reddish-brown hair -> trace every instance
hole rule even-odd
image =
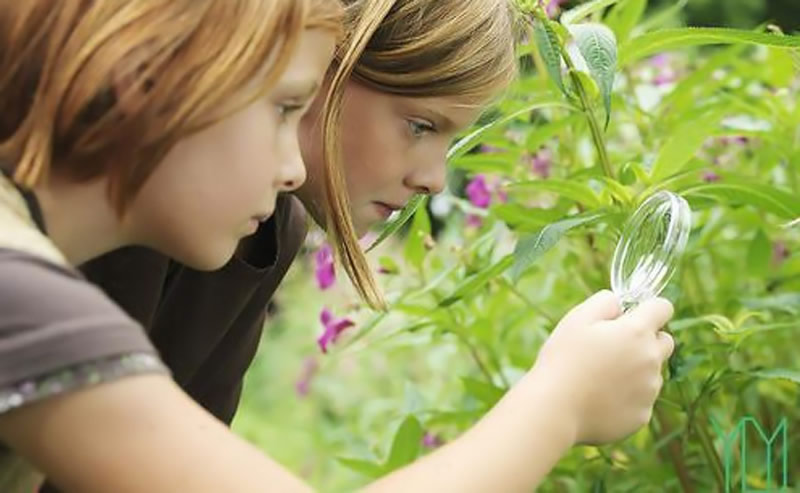
[[[179,140],[261,96],[283,71],[303,29],[318,28],[340,31],[342,10],[338,0],[74,0],[68,1],[28,0],[0,3],[0,161],[10,164],[14,179],[23,186],[33,187],[54,171],[76,180],[88,180],[107,174],[111,202],[121,214],[172,146]]]

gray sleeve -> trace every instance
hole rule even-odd
[[[168,373],[143,330],[97,288],[88,283],[78,272],[17,251],[0,249],[0,413],[4,404],[8,408],[57,393],[131,374],[146,372]]]

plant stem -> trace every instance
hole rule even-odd
[[[706,428],[700,422],[701,420],[704,424],[708,418],[700,404],[696,404],[695,413],[697,419],[690,419],[686,427],[691,431],[692,427],[697,434],[702,451],[708,464],[711,468],[715,478],[719,487],[719,491],[725,491],[725,482],[726,480],[721,460],[715,448]],[[684,408],[688,409],[689,401],[682,385],[678,382],[676,385]]]
[[[508,290],[522,301],[527,306],[546,319],[550,324],[555,325],[558,321],[556,318],[534,303],[530,300],[522,293],[507,279],[503,277],[498,278]]]
[[[575,66],[565,46],[560,45],[561,54],[569,70],[569,74],[577,93],[581,103],[581,109],[587,117],[593,141],[599,156],[601,166],[605,175],[611,179],[615,179],[614,173],[607,152],[604,135],[591,103],[581,82],[575,72]]]
[[[684,493],[694,493],[695,490],[692,484],[692,480],[686,465],[684,461],[682,448],[680,442],[673,438],[667,445],[667,450],[672,463]],[[669,436],[672,432],[673,428],[668,415],[664,410],[657,406],[655,409],[656,417],[661,429],[660,437],[664,437]]]

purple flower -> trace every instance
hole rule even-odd
[[[315,275],[318,286],[321,290],[326,290],[334,284],[336,279],[335,272],[333,251],[329,244],[323,244],[316,253],[315,258]]]
[[[666,68],[669,64],[670,58],[668,54],[664,53],[660,53],[655,55],[650,58],[649,63],[653,66],[659,68]]]
[[[436,448],[444,444],[440,437],[428,431],[424,435],[422,439],[422,445],[427,448]]]
[[[324,329],[322,334],[317,340],[318,345],[323,353],[327,353],[328,345],[335,343],[341,333],[348,328],[352,327],[355,325],[351,320],[346,318],[336,320],[328,308],[324,308],[321,313],[320,319]]]
[[[476,228],[480,228],[483,222],[481,217],[477,215],[473,214],[468,214],[466,217],[466,222],[469,227]]]
[[[467,196],[473,205],[480,208],[488,208],[491,203],[491,191],[489,188],[484,175],[480,174],[473,178],[473,179],[467,186],[465,190]]]
[[[312,357],[308,357],[305,361],[301,374],[295,385],[296,392],[299,396],[304,397],[309,393],[311,381],[316,372],[317,372],[318,366],[316,359]]]
[[[546,3],[546,12],[548,17],[552,18],[556,16],[560,10],[561,5],[567,2],[567,0],[544,0]]]
[[[485,154],[501,152],[502,150],[503,149],[490,145],[486,144],[482,144],[479,149],[479,152]]]
[[[790,252],[787,246],[782,241],[778,241],[773,245],[772,258],[772,262],[774,266],[779,266],[790,256]]]
[[[746,145],[749,141],[748,137],[744,136],[721,136],[720,139],[720,143],[725,146],[738,145]]]
[[[675,82],[677,79],[677,73],[672,69],[668,67],[661,69],[656,75],[653,80],[653,83],[657,86],[666,85]]]
[[[713,171],[705,171],[702,176],[703,181],[707,183],[711,183],[718,182],[721,178],[718,174]]]
[[[543,148],[530,158],[530,163],[533,173],[544,179],[548,178],[550,176],[552,165],[552,153],[549,149]]]

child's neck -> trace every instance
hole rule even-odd
[[[77,183],[51,178],[46,184],[36,187],[34,191],[42,211],[48,235],[72,265],[79,265],[105,253],[130,243],[126,236],[124,226],[111,207],[108,201],[106,180],[96,180],[86,183]]]

